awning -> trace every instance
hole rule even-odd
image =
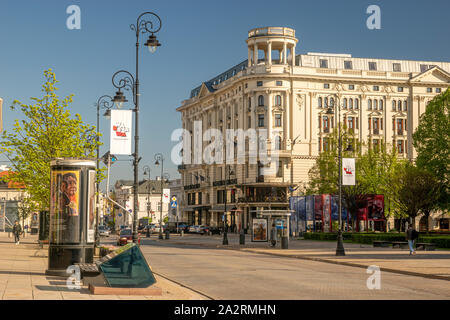
[[[256,212],[257,215],[268,216],[291,216],[291,212],[292,213],[296,212],[293,210],[263,210],[259,209],[257,210],[250,210],[250,213],[252,213]]]
[[[216,205],[212,207],[211,212],[224,212],[225,210],[225,206],[223,205]],[[235,205],[227,205],[227,212],[230,211],[236,211],[236,209],[237,209]]]

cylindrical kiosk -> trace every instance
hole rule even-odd
[[[77,158],[58,158],[51,161],[51,181],[49,237],[48,269],[45,274],[68,277],[66,271],[68,267],[77,263],[93,263],[95,235],[95,199],[96,164],[95,159]]]

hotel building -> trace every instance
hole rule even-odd
[[[220,129],[225,136],[225,129],[266,129],[268,133],[268,150],[274,144],[279,153],[279,167],[273,175],[261,174],[262,163],[252,164],[247,155],[245,164],[183,164],[178,167],[184,187],[183,221],[193,224],[221,226],[225,196],[227,201],[227,221],[230,226],[249,228],[255,210],[265,208],[284,210],[289,208],[289,186],[294,186],[308,182],[308,173],[320,152],[328,147],[327,136],[339,122],[337,111],[333,116],[326,113],[328,106],[339,107],[342,122],[352,129],[358,139],[376,145],[382,143],[388,143],[397,147],[400,157],[413,159],[417,156],[412,144],[412,135],[427,104],[436,95],[446,90],[450,82],[450,62],[398,60],[353,57],[349,54],[310,53],[296,55],[297,40],[294,29],[279,27],[267,27],[250,30],[247,38],[248,59],[193,89],[189,99],[183,101],[177,109],[181,114],[183,128],[193,133],[195,121],[201,121],[203,132],[210,128]],[[209,144],[203,142],[202,149]]]

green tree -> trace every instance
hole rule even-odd
[[[21,219],[22,223],[22,230],[25,231],[25,220],[29,218],[30,217],[32,213],[36,212],[38,208],[35,202],[31,201],[30,197],[26,196],[21,198],[18,204],[18,212],[19,222]]]
[[[415,225],[415,218],[422,212],[427,218],[427,231],[428,229],[428,218],[431,211],[436,208],[438,199],[440,195],[439,191],[440,185],[435,176],[427,171],[412,164],[408,164],[402,174],[397,177],[398,182],[401,186],[398,195],[398,200],[402,210],[409,217],[412,219],[413,225]]]
[[[441,187],[438,201],[438,205],[441,210],[448,212],[449,208],[450,198],[449,188],[450,182],[450,168],[449,164],[450,154],[450,87],[446,91],[439,95],[435,96],[433,100],[427,105],[425,113],[421,115],[418,126],[413,134],[413,144],[417,152],[416,163],[418,167],[423,169],[434,175],[438,180]]]
[[[73,99],[73,95],[68,96],[61,100],[56,94],[56,86],[57,81],[53,72],[49,69],[44,71],[45,81],[42,87],[43,96],[39,98],[31,98],[33,104],[25,104],[15,99],[11,107],[12,110],[20,109],[25,119],[21,121],[16,120],[11,133],[4,130],[0,144],[0,149],[9,159],[16,174],[6,178],[25,185],[31,201],[35,202],[40,210],[48,210],[50,198],[50,160],[57,157],[95,157],[95,152],[97,145],[97,135],[95,127],[84,124],[79,113],[72,119],[68,108]]]

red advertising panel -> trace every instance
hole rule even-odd
[[[322,221],[322,212],[323,208],[322,201],[322,195],[315,195],[314,198],[314,208],[315,220],[318,221]]]

